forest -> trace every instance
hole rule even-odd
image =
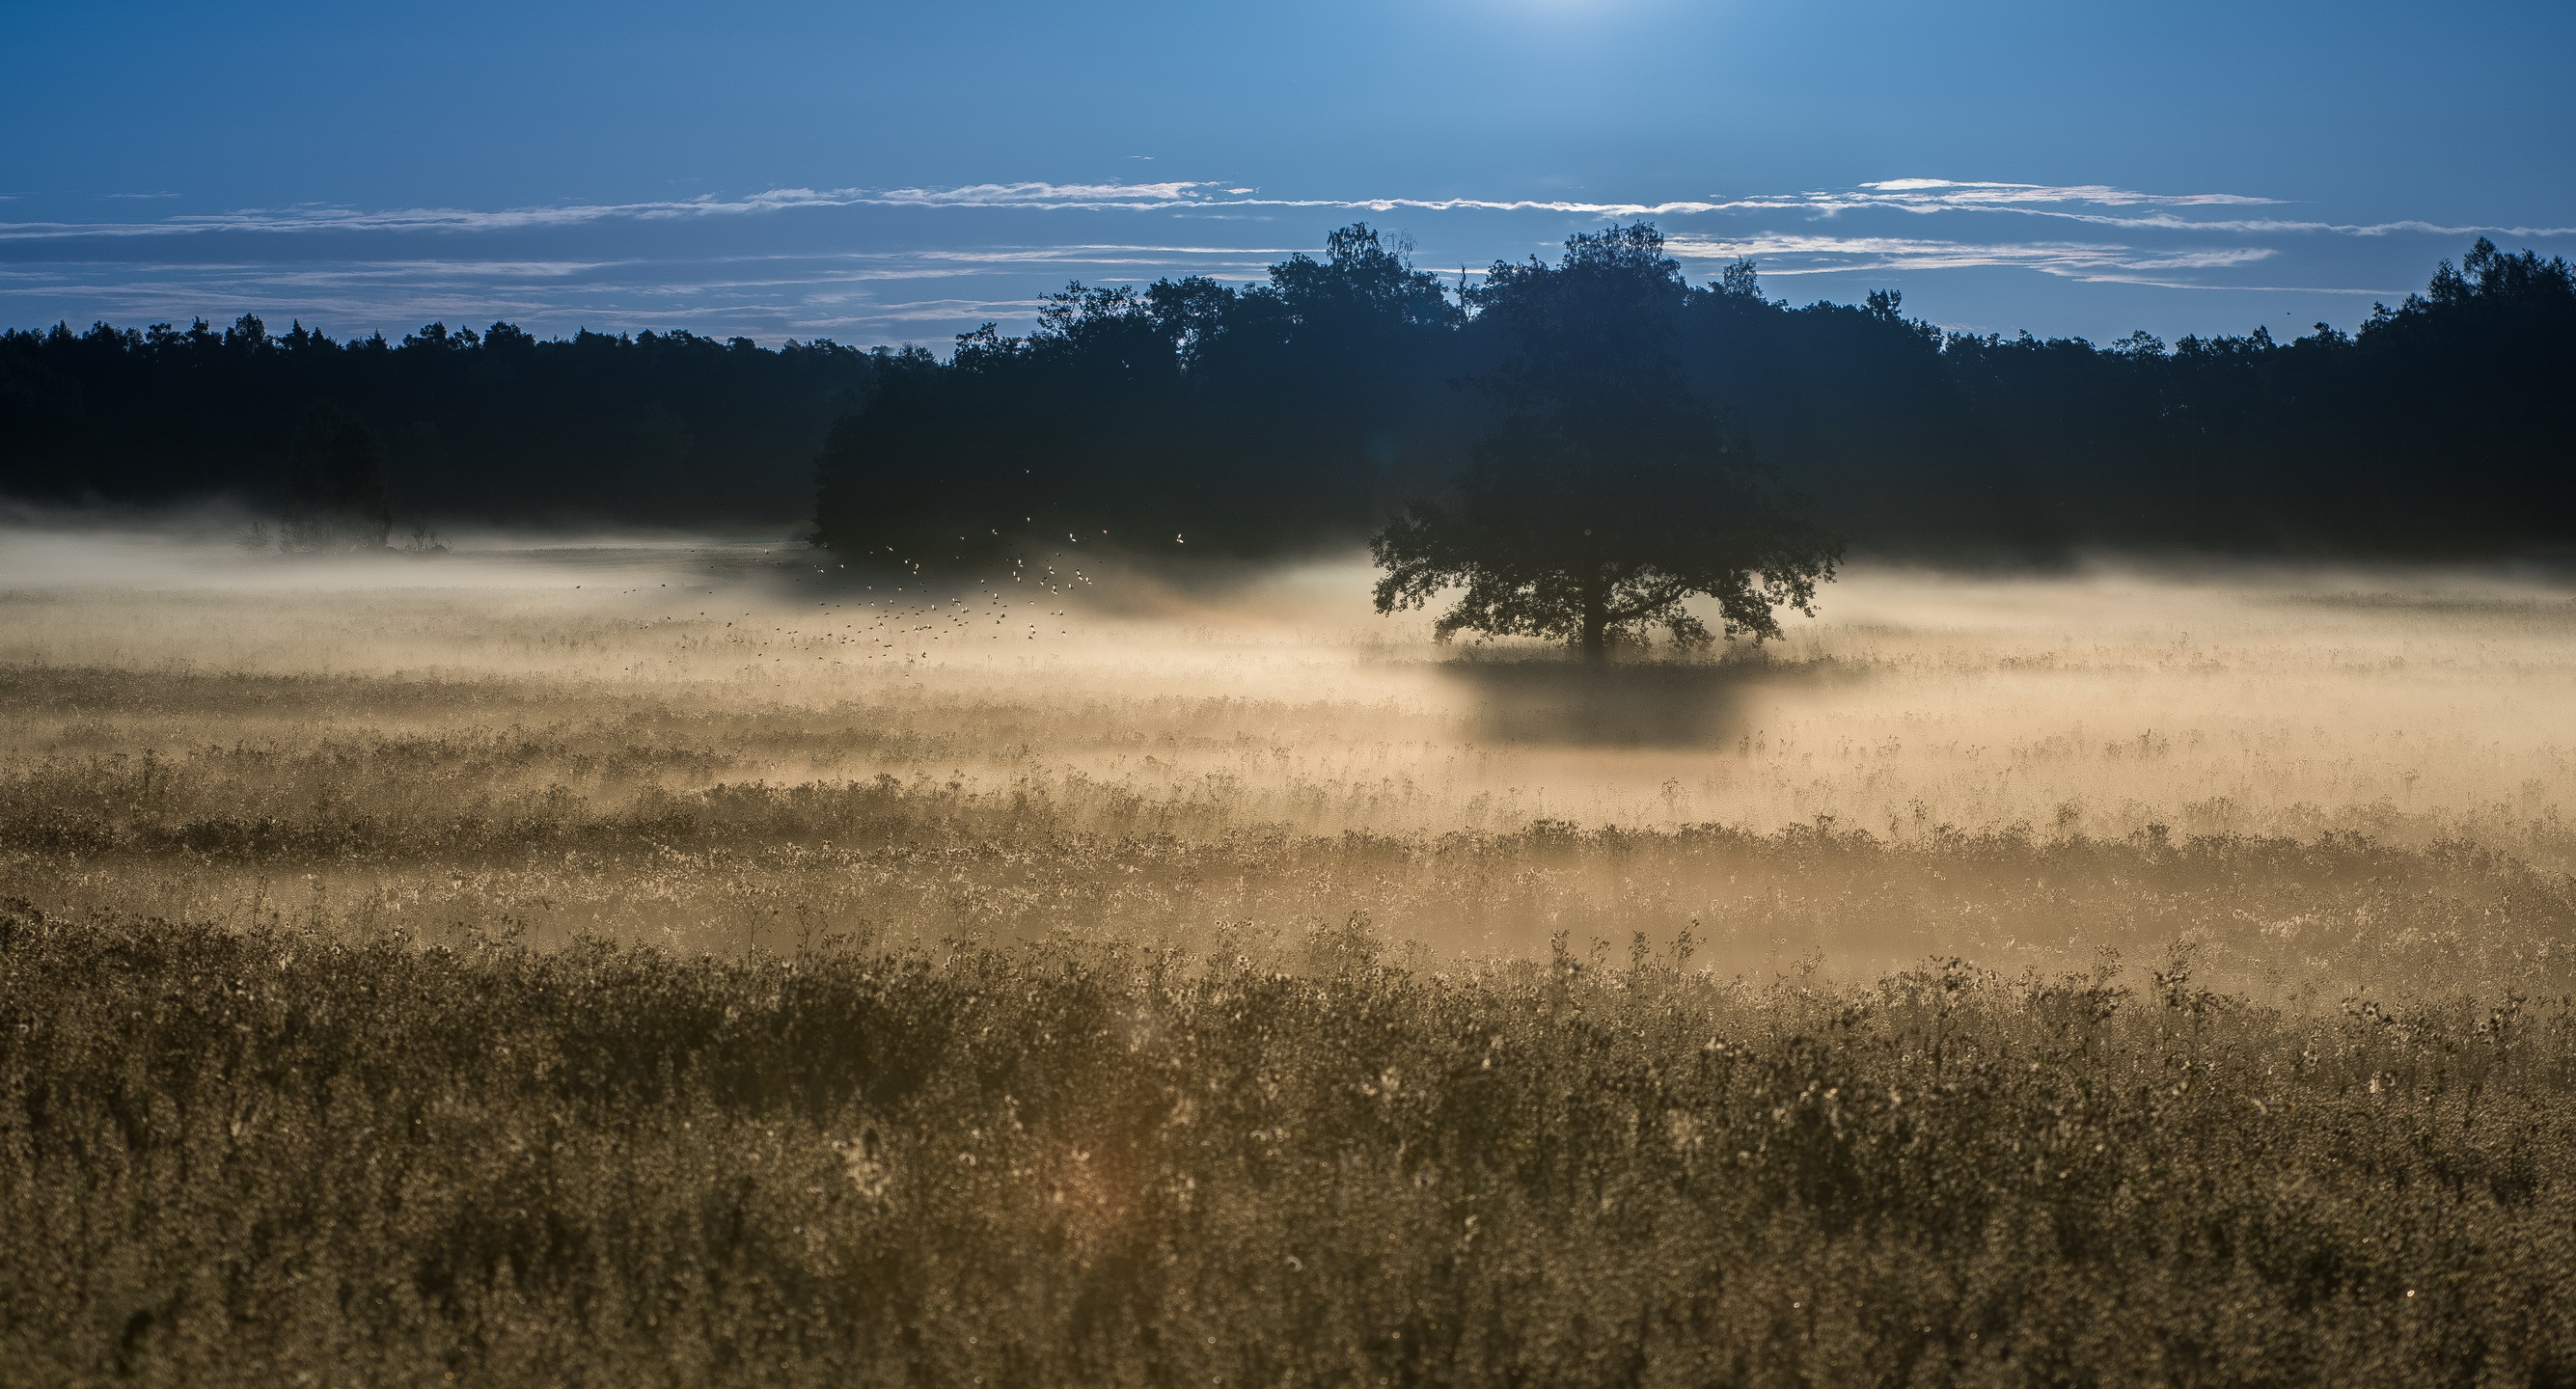
[[[418,520],[659,525],[780,522],[810,511],[813,454],[832,418],[859,405],[879,357],[824,341],[763,348],[742,337],[723,341],[682,331],[542,340],[504,322],[479,332],[434,322],[394,343],[377,334],[343,341],[296,323],[280,334],[246,314],[221,332],[205,324],[0,333],[0,494],[32,501],[150,506],[228,498],[271,513],[289,505],[298,442],[318,407],[364,423],[385,478],[385,503],[408,524]]]
[[[952,354],[651,332],[541,340],[507,323],[342,341],[298,323],[280,335],[247,314],[231,327],[55,328],[0,334],[0,493],[28,501],[154,505],[230,497],[264,510],[289,500],[296,440],[320,406],[364,423],[381,458],[385,510],[406,520],[665,525],[815,522],[815,539],[847,553],[936,562],[1009,537],[1100,531],[1130,550],[1266,556],[1348,545],[1454,481],[1508,405],[1491,387],[1505,354],[1486,304],[1536,260],[1450,283],[1412,264],[1400,239],[1354,224],[1243,287],[1194,276],[1137,287],[1072,285],[1048,299],[1032,332],[962,334]],[[1958,334],[1905,315],[1898,292],[1871,292],[1860,305],[1769,298],[1749,261],[1693,287],[1673,268],[1668,312],[1683,378],[1822,526],[1867,554],[2047,558],[2085,547],[2257,554],[2444,557],[2549,554],[2576,540],[2576,484],[2566,419],[2576,367],[2576,275],[2562,259],[2502,251],[2483,238],[2398,305],[2378,304],[2357,330],[2113,340]]]

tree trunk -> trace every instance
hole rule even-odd
[[[1599,566],[1593,566],[1582,589],[1582,621],[1580,644],[1584,659],[1592,664],[1606,663],[1608,656],[1607,637],[1608,615],[1608,581]]]

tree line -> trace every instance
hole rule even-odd
[[[1654,292],[1657,390],[1713,412],[1760,472],[1806,498],[1812,521],[1874,552],[2043,556],[2087,544],[2242,552],[2458,555],[2559,548],[2576,541],[2576,477],[2567,408],[2576,331],[2576,278],[2563,260],[2502,252],[2484,239],[2398,306],[2379,305],[2355,335],[2325,326],[2286,342],[2264,330],[2164,343],[2141,331],[2112,343],[1951,333],[1904,314],[1898,292],[1799,307],[1765,296],[1752,262],[1690,287],[1669,262],[1625,286],[1579,274],[1537,314],[1492,311],[1561,265],[1497,263],[1478,285],[1445,285],[1364,224],[1332,233],[1322,259],[1294,255],[1249,287],[1168,278],[1141,289],[1069,286],[1025,337],[979,329],[945,363],[917,353],[888,364],[869,409],[838,422],[821,457],[820,537],[851,552],[951,558],[1028,536],[1106,532],[1149,549],[1185,544],[1255,554],[1369,535],[1411,499],[1450,495],[1541,381],[1510,361],[1553,332],[1555,373],[1599,353],[1601,391],[1636,393],[1614,376],[1619,344],[1574,340],[1631,316],[1588,314],[1583,297]],[[1659,248],[1652,226],[1575,237],[1569,248],[1609,238]]]
[[[682,525],[814,518],[817,539],[854,555],[939,564],[1069,535],[1155,552],[1269,555],[1370,537],[1417,499],[1457,504],[1460,481],[1493,461],[1503,422],[1532,408],[1531,317],[1495,310],[1540,261],[1497,264],[1475,285],[1425,272],[1387,235],[1355,224],[1245,286],[1192,277],[1133,287],[1070,286],[1047,301],[1033,332],[964,334],[951,356],[793,341],[777,349],[681,332],[540,339],[503,322],[479,333],[432,324],[398,342],[237,324],[0,332],[0,492],[23,498],[155,503],[228,493],[291,510],[296,477],[382,475],[386,506],[409,516]],[[1697,286],[1657,269],[1658,387],[1731,441],[1729,474],[1804,500],[1809,523],[1877,553],[2047,555],[2088,544],[2268,553],[2467,555],[2556,550],[2576,542],[2569,417],[2576,278],[2565,262],[2480,242],[2398,305],[2378,305],[2359,331],[2091,341],[1950,333],[1907,316],[1895,291],[1800,306],[1766,296],[1750,262]],[[1577,332],[1575,293],[1540,317]],[[1611,230],[1638,246],[1660,241],[1643,226]]]
[[[230,327],[54,329],[0,333],[0,493],[24,500],[152,505],[230,496],[299,525],[320,523],[341,539],[362,534],[351,518],[374,512],[440,520],[701,525],[711,522],[781,525],[812,513],[814,456],[833,419],[860,406],[884,356],[819,340],[772,348],[678,331],[542,339],[503,321],[481,332],[434,322],[394,343],[379,335],[344,341],[297,323],[281,334],[247,314]]]

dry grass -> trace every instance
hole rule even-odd
[[[8,912],[0,1212],[26,1239],[0,1265],[0,1356],[16,1382],[495,1384],[2547,1384],[2574,1371],[2576,1021],[2562,1004],[2281,1013],[2215,998],[2168,964],[2138,998],[2101,975],[2016,981],[1940,967],[1843,990],[1729,984],[1643,948],[1621,962],[1387,967],[1364,932],[1321,933],[1282,959],[1254,944],[1206,959],[1065,941],[931,958],[827,942],[796,956],[684,961],[656,952],[352,944],[318,933],[58,924]]]
[[[509,552],[332,569],[91,540],[12,545],[0,572],[0,892],[21,899],[0,942],[0,1220],[60,1235],[0,1261],[0,1359],[21,1380],[651,1382],[2105,1382],[2545,1381],[2570,1372],[2567,1015],[2576,849],[2560,810],[2576,782],[2576,602],[2510,576],[2292,571],[1990,579],[1863,571],[1768,653],[1592,677],[1497,647],[1449,653],[1364,616],[1359,574],[1329,566],[1196,591],[1099,564],[941,593],[750,545]]]

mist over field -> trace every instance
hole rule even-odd
[[[2043,574],[1853,567],[1819,613],[1766,646],[1586,669],[1528,641],[1431,641],[1420,618],[1369,616],[1364,565],[1345,560],[1176,574],[1094,546],[978,583],[868,574],[797,542],[504,535],[437,554],[278,558],[140,533],[24,531],[1,558],[12,874],[54,903],[245,923],[271,914],[427,936],[504,917],[543,941],[592,931],[697,953],[853,930],[916,944],[1032,939],[1060,929],[1197,946],[1220,927],[1289,938],[1356,919],[1433,955],[1543,955],[1551,935],[1664,943],[1691,930],[1721,973],[1808,969],[1855,980],[1946,954],[2005,969],[2089,968],[2099,951],[2204,939],[2223,968],[2266,989],[2422,991],[2532,935],[2515,981],[2546,979],[2561,895],[2490,902],[2493,862],[2554,878],[2576,861],[2576,832],[2561,818],[2576,772],[2564,711],[2576,694],[2576,598],[2541,574],[2418,567],[2085,565]],[[2446,864],[2390,918],[2387,885],[2298,898],[2320,857],[2365,865]]]

